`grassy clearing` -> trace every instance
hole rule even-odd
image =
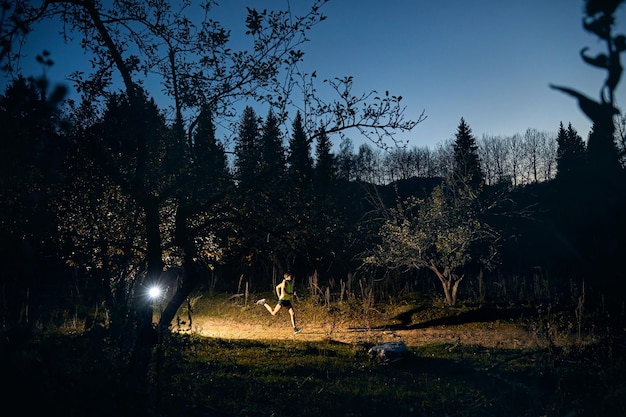
[[[280,415],[318,416],[325,415],[359,416],[402,415],[472,415],[492,416],[511,415],[513,409],[543,411],[549,404],[543,404],[528,391],[529,375],[515,375],[507,368],[488,372],[477,370],[479,361],[451,359],[451,346],[443,344],[426,347],[423,352],[413,352],[405,359],[390,365],[380,365],[368,358],[366,346],[336,344],[331,342],[319,343],[304,343],[294,342],[272,343],[241,341],[196,340],[186,339],[193,356],[181,355],[179,364],[204,364],[202,372],[197,373],[192,383],[194,390],[207,393],[204,405],[227,411],[236,416],[259,415],[265,416]],[[186,373],[184,366],[169,368],[177,374]],[[185,398],[188,393],[176,391],[176,397]],[[476,352],[477,358],[481,359],[481,352]],[[175,384],[170,390],[183,385]]]
[[[53,335],[18,346],[3,356],[2,367],[11,387],[3,393],[7,400],[30,395],[35,400],[19,404],[26,415],[99,415],[170,417],[249,416],[450,416],[609,416],[626,415],[625,351],[604,339],[582,345],[541,349],[497,349],[486,346],[436,342],[411,347],[405,359],[388,365],[381,365],[367,355],[371,342],[340,343],[330,338],[313,342],[290,338],[283,340],[226,340],[175,332],[164,336],[162,362],[155,361],[149,376],[150,394],[140,398],[129,384],[116,349],[105,341],[95,340],[87,334]],[[364,310],[357,304],[322,306],[302,300],[297,306],[300,314],[323,321],[354,325],[396,322],[415,323],[442,319],[451,314],[419,303],[399,302]],[[238,300],[222,297],[198,301],[194,314],[218,314],[234,323],[240,321],[267,322],[269,316]],[[469,331],[486,323],[467,323]],[[452,313],[461,315],[472,311],[466,308]]]
[[[390,365],[381,365],[369,358],[366,345],[336,343],[331,341],[314,343],[291,341],[278,342],[228,341],[184,336],[175,343],[186,347],[170,358],[164,371],[170,383],[164,388],[171,396],[234,416],[274,416],[283,415],[316,416],[322,415],[365,416],[395,415],[404,416],[512,416],[623,415],[626,404],[617,394],[624,393],[624,383],[613,385],[624,365],[623,361],[593,365],[584,361],[573,361],[574,355],[547,351],[525,352],[466,347],[460,352],[453,344],[439,343],[412,350],[405,359]],[[592,375],[599,369],[605,369],[602,376]],[[587,386],[590,377],[597,385]]]

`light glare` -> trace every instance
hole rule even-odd
[[[150,288],[149,287],[148,294],[151,299],[156,299],[160,297],[161,293],[161,288],[157,286],[154,286]]]

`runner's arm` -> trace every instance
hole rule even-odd
[[[280,299],[283,293],[284,289],[284,281],[282,282],[276,286],[276,293],[278,298]]]

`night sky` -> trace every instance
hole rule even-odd
[[[327,19],[312,30],[309,41],[304,47],[305,61],[299,68],[308,73],[316,71],[318,80],[353,75],[355,93],[375,90],[403,96],[407,118],[416,118],[423,110],[428,118],[412,131],[401,136],[411,146],[433,146],[452,137],[462,116],[470,126],[475,136],[489,135],[508,136],[533,128],[555,133],[560,122],[569,123],[586,139],[590,126],[589,120],[581,113],[573,99],[548,87],[550,83],[573,87],[597,100],[606,72],[583,63],[578,53],[587,46],[591,55],[605,51],[605,45],[582,28],[583,0],[386,0],[331,0],[322,9]],[[45,49],[51,51],[55,65],[47,74],[53,82],[62,82],[67,74],[89,66],[77,43],[63,46],[58,23],[50,22],[36,28],[24,50],[23,70],[25,76],[41,74],[41,68],[34,64],[34,55]],[[294,14],[302,13],[310,3],[300,0],[227,0],[216,9],[214,17],[233,31],[234,50],[239,44],[238,37],[243,35],[246,6],[262,9],[283,9],[290,7]],[[626,25],[626,11],[622,7],[617,14],[617,32]],[[617,105],[622,101],[624,88],[617,88]],[[360,139],[353,135],[353,142],[358,146]],[[158,98],[158,87],[151,91]],[[259,115],[264,116],[265,110],[258,110]]]

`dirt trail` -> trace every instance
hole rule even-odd
[[[293,333],[287,317],[268,318],[266,324],[236,322],[229,320],[217,318],[196,318],[191,332],[207,337],[226,339],[322,341],[331,340],[346,343],[381,343],[391,341],[403,341],[407,346],[418,347],[427,343],[444,342],[465,345],[479,345],[490,348],[513,349],[531,349],[539,347],[538,339],[523,328],[507,323],[483,323],[479,325],[465,326],[439,326],[421,329],[399,330],[357,329],[348,326],[319,324],[302,322],[302,330],[298,335]]]

